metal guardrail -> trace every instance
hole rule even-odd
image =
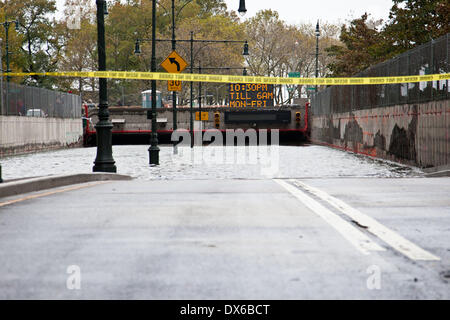
[[[19,85],[11,82],[9,84],[3,80],[3,101],[1,105],[0,115],[18,116],[41,117],[70,118],[81,118],[82,114],[82,104],[81,97],[77,95],[50,90],[42,88]]]
[[[329,87],[320,91],[312,97],[311,105],[314,115],[320,115],[345,112],[389,106],[449,99],[450,95],[449,80],[415,83],[376,85],[337,86]],[[355,77],[375,77],[442,74],[449,72],[450,33],[444,36],[406,52],[392,59],[374,66],[356,75]]]

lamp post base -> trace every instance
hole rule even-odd
[[[117,167],[115,166],[115,162],[112,156],[112,135],[111,131],[113,126],[110,121],[101,121],[96,125],[97,137],[97,155],[96,159],[94,163],[93,172],[117,173]]]
[[[149,153],[149,160],[151,166],[158,166],[159,164],[159,156],[160,148],[156,146],[152,146],[148,149]]]
[[[96,161],[95,164],[95,166],[93,168],[93,172],[98,172],[113,173],[117,173],[117,168],[114,161],[110,162],[101,162]]]

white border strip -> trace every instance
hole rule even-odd
[[[341,200],[331,196],[325,192],[322,191],[297,180],[291,180],[296,186],[300,187],[330,204],[341,212],[346,215],[359,224],[367,228],[367,230],[385,242],[393,248],[413,260],[435,261],[439,261],[440,258],[421,248],[378,222],[374,219],[362,213],[358,210],[350,206]]]
[[[297,188],[290,184],[282,180],[274,179],[274,181],[284,188],[297,198],[310,209],[333,227],[346,239],[362,253],[366,255],[370,254],[370,251],[384,251],[386,250],[374,242],[367,236],[337,215]]]

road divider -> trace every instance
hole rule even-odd
[[[295,78],[273,77],[246,76],[201,74],[165,73],[139,72],[107,71],[93,71],[91,72],[58,72],[36,73],[2,73],[3,76],[21,77],[36,76],[61,77],[90,78],[99,78],[122,79],[137,80],[180,81],[199,82],[222,83],[274,84],[281,85],[362,85],[398,84],[405,83],[413,83],[435,81],[444,81],[450,79],[450,73],[417,76],[385,77],[349,78]]]

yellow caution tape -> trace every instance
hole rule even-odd
[[[133,72],[113,71],[99,71],[95,72],[60,72],[38,73],[16,73],[2,74],[5,75],[22,77],[25,76],[44,76],[65,77],[88,78],[134,79],[137,80],[158,80],[162,81],[173,80],[193,82],[232,83],[246,83],[284,85],[369,85],[390,84],[411,83],[448,80],[450,77],[450,73],[417,76],[381,77],[353,78],[295,78],[273,77],[246,76],[201,74],[169,73]]]

